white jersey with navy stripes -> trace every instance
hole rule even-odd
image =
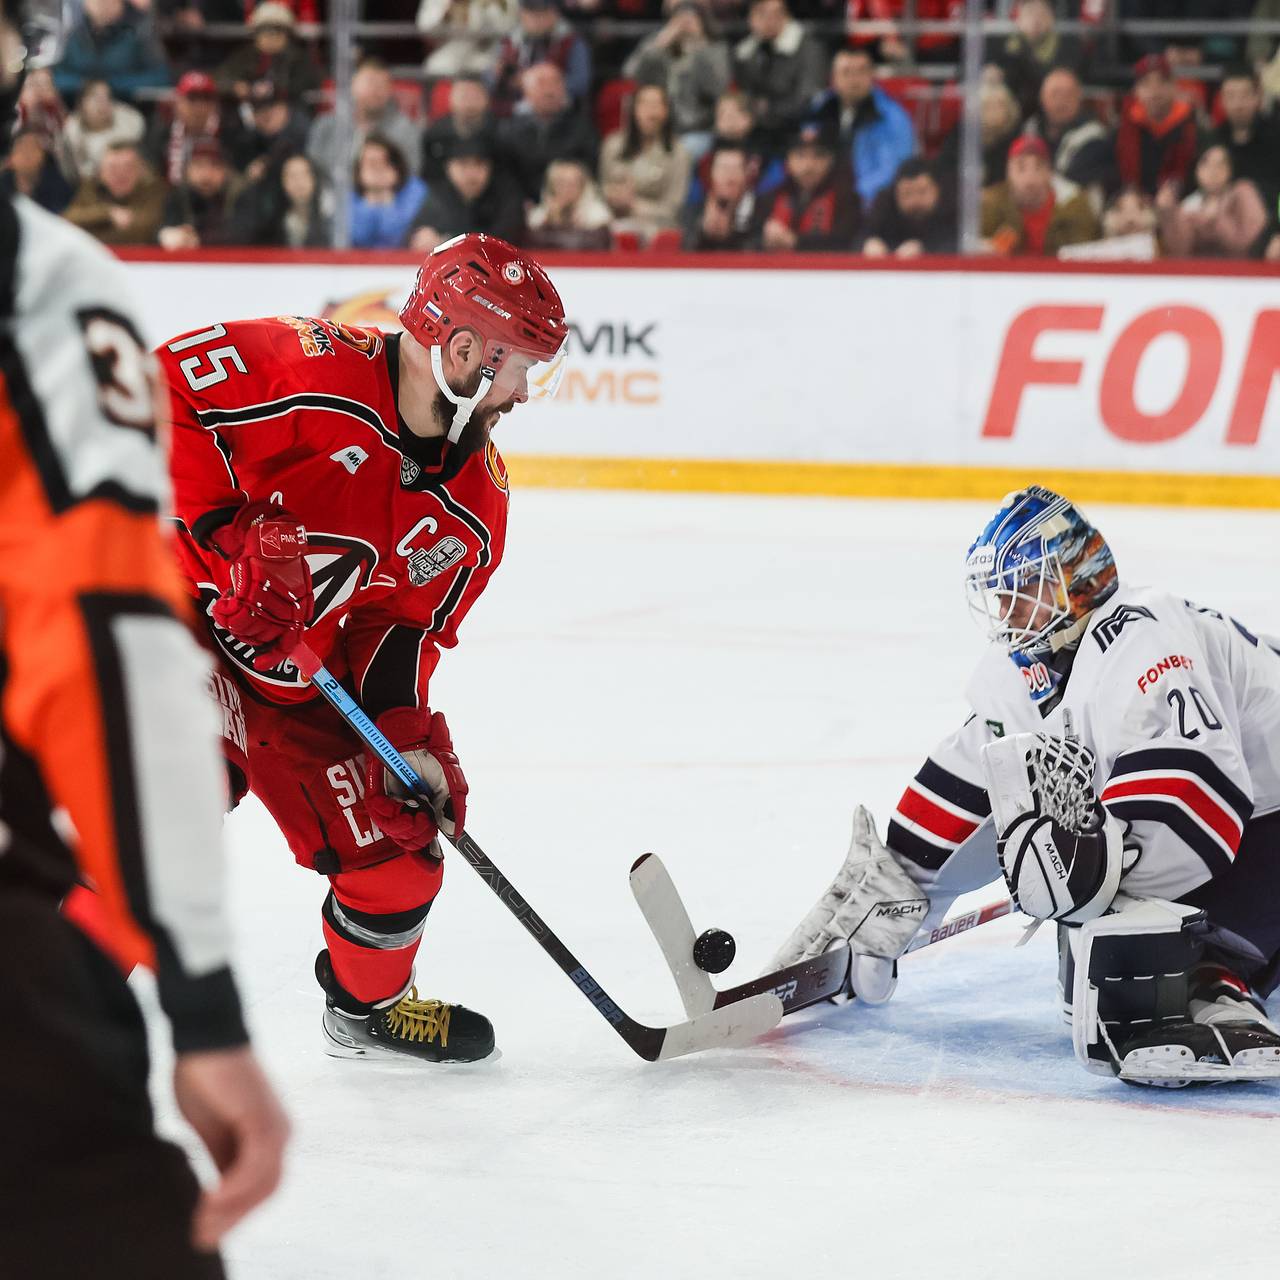
[[[1052,676],[1045,667],[1015,665],[1004,648],[993,644],[979,664],[965,692],[974,715],[937,746],[904,794],[890,824],[888,842],[926,888],[943,878],[954,893],[989,881],[990,859],[956,857],[967,845],[991,846],[990,805],[982,784],[980,747],[999,736],[1028,731],[1064,734],[1064,712],[1070,711],[1072,729],[1097,756],[1095,787],[1107,809],[1130,824],[1141,854],[1123,878],[1122,889],[1135,896],[1178,898],[1231,866],[1250,818],[1280,809],[1280,650],[1240,622],[1167,592],[1123,585],[1091,618],[1065,681],[1051,697],[1043,696]],[[963,862],[974,869],[957,876]]]

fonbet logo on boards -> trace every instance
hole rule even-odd
[[[1257,446],[1274,378],[1280,371],[1280,309],[1259,309],[1254,316],[1242,359],[1232,350],[1231,329],[1201,306],[1163,304],[1142,310],[1114,333],[1117,305],[1054,302],[1026,307],[1009,320],[980,434],[985,438],[1010,438],[1032,419],[1025,404],[1033,388],[1038,408],[1047,404],[1052,388],[1077,388],[1088,377],[1097,376],[1097,415],[1108,434],[1128,443],[1151,445],[1181,438],[1203,421],[1216,398],[1227,416],[1223,442],[1237,446]],[[1154,347],[1173,345],[1177,370],[1168,377],[1157,405],[1140,403],[1139,383],[1143,365]]]

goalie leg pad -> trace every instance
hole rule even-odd
[[[1137,901],[1120,896],[1117,910],[1072,932],[1072,1030],[1075,1055],[1090,1071],[1112,1072],[1128,1083],[1178,1088],[1187,1084],[1280,1078],[1280,1034],[1252,1007],[1243,1002],[1194,999],[1193,979],[1204,952],[1204,917],[1196,909],[1159,900]]]

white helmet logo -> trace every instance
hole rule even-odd
[[[505,264],[503,268],[503,275],[506,281],[513,285],[518,285],[522,283],[524,279],[524,271],[519,263],[512,261]]]

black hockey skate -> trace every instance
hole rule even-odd
[[[325,1052],[340,1058],[382,1057],[399,1059],[410,1058],[431,1062],[473,1062],[489,1057],[496,1047],[493,1026],[486,1017],[463,1006],[419,997],[415,987],[389,1006],[373,1007],[355,1000],[336,982],[327,950],[317,955],[316,976],[326,993],[326,1006],[322,1020]]]
[[[1115,1047],[1119,1077],[1129,1083],[1173,1087],[1196,1083],[1219,1083],[1280,1078],[1280,1029],[1267,1018],[1263,1005],[1241,978],[1220,965],[1203,963],[1192,972],[1189,987],[1189,1018],[1170,1019],[1127,1037]]]

